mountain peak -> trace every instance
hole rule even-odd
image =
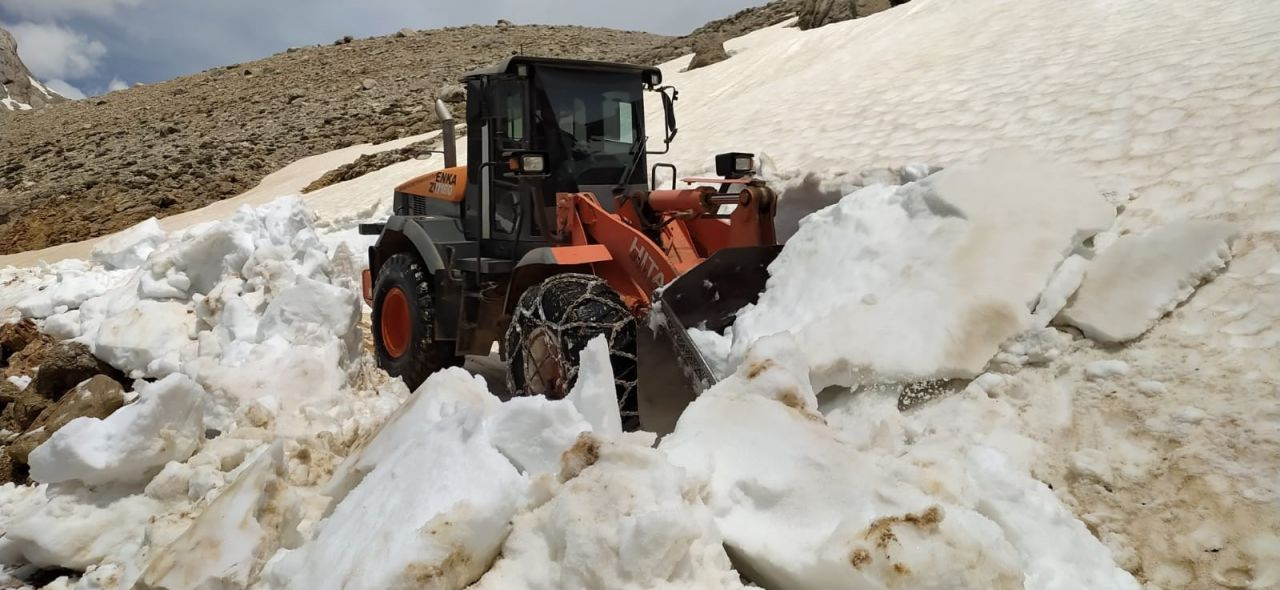
[[[16,39],[6,30],[0,28],[0,110],[31,110],[67,100],[45,87],[31,74],[18,55]]]

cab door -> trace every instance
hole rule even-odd
[[[486,161],[500,163],[486,170],[487,178],[481,181],[488,189],[487,198],[482,200],[488,208],[484,212],[483,237],[496,240],[491,249],[508,250],[513,246],[504,247],[500,242],[509,240],[514,241],[521,228],[517,226],[527,224],[528,220],[521,215],[522,190],[515,178],[504,173],[501,163],[505,161],[503,156],[512,152],[528,150],[530,146],[530,121],[527,86],[521,78],[511,76],[496,79],[490,87],[491,110],[492,116],[488,123],[489,129],[487,145],[484,149]],[[491,255],[512,256],[513,252],[500,251]]]

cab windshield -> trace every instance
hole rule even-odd
[[[567,185],[610,185],[618,183],[635,156],[636,150],[643,150],[642,89],[639,75],[632,73],[578,73],[571,70],[544,67],[539,69],[534,99],[543,103],[534,112],[547,114],[551,117],[537,122],[552,157],[551,161],[559,164],[552,174],[559,190],[572,190],[576,188]],[[630,180],[643,183],[644,170],[639,165]]]

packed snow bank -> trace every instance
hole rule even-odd
[[[707,483],[707,500],[736,564],[752,580],[777,588],[1024,588],[1139,588],[1130,575],[1114,566],[1108,551],[1054,496],[1051,490],[1031,477],[1019,452],[1012,457],[1001,449],[1028,443],[1011,431],[983,432],[978,424],[997,427],[999,409],[977,405],[974,398],[939,411],[927,428],[906,428],[891,399],[870,399],[855,419],[868,429],[833,430],[819,413],[804,359],[788,336],[761,339],[736,374],[705,393],[686,410],[675,431],[658,446],[676,464]]]
[[[1116,211],[1090,182],[1084,181],[1070,167],[1040,162],[1020,154],[1002,153],[955,165],[920,181],[899,187],[872,185],[805,219],[770,268],[770,279],[757,304],[742,309],[733,327],[732,359],[739,360],[757,339],[784,331],[793,333],[808,358],[815,387],[976,376],[1006,340],[1031,326],[1031,311],[1057,267],[1084,239],[1111,226]]]
[[[1141,236],[1127,235],[1119,238],[1091,264],[1073,300],[1061,313],[1060,322],[1080,328],[1090,338],[1104,342],[1121,342],[1134,339],[1146,332],[1162,317],[1191,296],[1197,286],[1225,268],[1231,257],[1230,244],[1239,231],[1231,224],[1206,221],[1186,221],[1159,228]]]
[[[152,384],[139,383],[136,390],[138,399],[102,420],[84,417],[73,420],[54,433],[48,440],[30,453],[31,478],[37,482],[58,483],[75,480],[88,485],[115,483],[135,485],[147,482],[169,461],[184,461],[192,454],[204,436],[201,406],[202,388],[184,375],[174,374]]]
[[[8,521],[0,542],[0,566],[66,567],[86,572],[80,584],[130,588],[145,573],[149,584],[172,587],[227,584],[238,586],[256,578],[266,559],[284,544],[299,545],[323,513],[319,487],[351,449],[397,408],[408,392],[361,358],[357,286],[348,273],[337,273],[313,227],[313,215],[297,198],[284,198],[255,209],[243,208],[228,220],[169,234],[135,269],[107,270],[101,267],[58,265],[62,271],[91,275],[92,296],[57,297],[58,283],[38,282],[43,289],[23,293],[55,313],[44,324],[89,345],[100,357],[133,374],[157,379],[137,382],[134,402],[102,420],[75,420],[30,454],[35,479],[59,484],[39,488],[39,502]]]
[[[242,208],[227,220],[175,233],[161,244],[159,229],[141,226],[107,241],[111,254],[101,256],[115,265],[139,264],[123,282],[110,283],[103,279],[118,277],[101,270],[85,274],[84,285],[65,278],[18,307],[37,318],[58,312],[46,321],[60,334],[85,343],[100,358],[135,377],[156,378],[179,372],[190,376],[209,393],[203,396],[210,428],[226,429],[229,417],[240,404],[257,401],[290,419],[304,406],[322,407],[344,388],[347,378],[345,368],[360,352],[360,304],[353,277],[334,272],[321,239],[313,227],[314,216],[299,199],[288,196],[254,209]]]

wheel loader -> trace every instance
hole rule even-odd
[[[380,236],[369,250],[369,268],[364,275],[364,297],[372,309],[372,333],[379,365],[414,389],[437,369],[461,364],[465,355],[489,355],[496,341],[512,394],[564,398],[576,381],[580,351],[597,335],[607,339],[624,426],[668,433],[685,404],[719,379],[688,337],[688,327],[720,331],[732,323],[737,309],[756,300],[767,279],[767,267],[779,250],[774,229],[777,195],[755,176],[754,156],[745,152],[716,155],[717,178],[685,178],[677,188],[678,171],[670,164],[648,162],[650,156],[666,154],[678,131],[674,109],[678,95],[655,67],[514,55],[496,65],[466,74],[466,165],[457,165],[454,119],[441,101],[435,105],[442,124],[444,169],[411,179],[395,189],[392,215],[383,223],[361,224],[360,233]],[[646,96],[656,98],[663,110],[662,150],[651,150],[644,112]],[[670,186],[658,189],[655,177],[660,168],[671,176]]]

